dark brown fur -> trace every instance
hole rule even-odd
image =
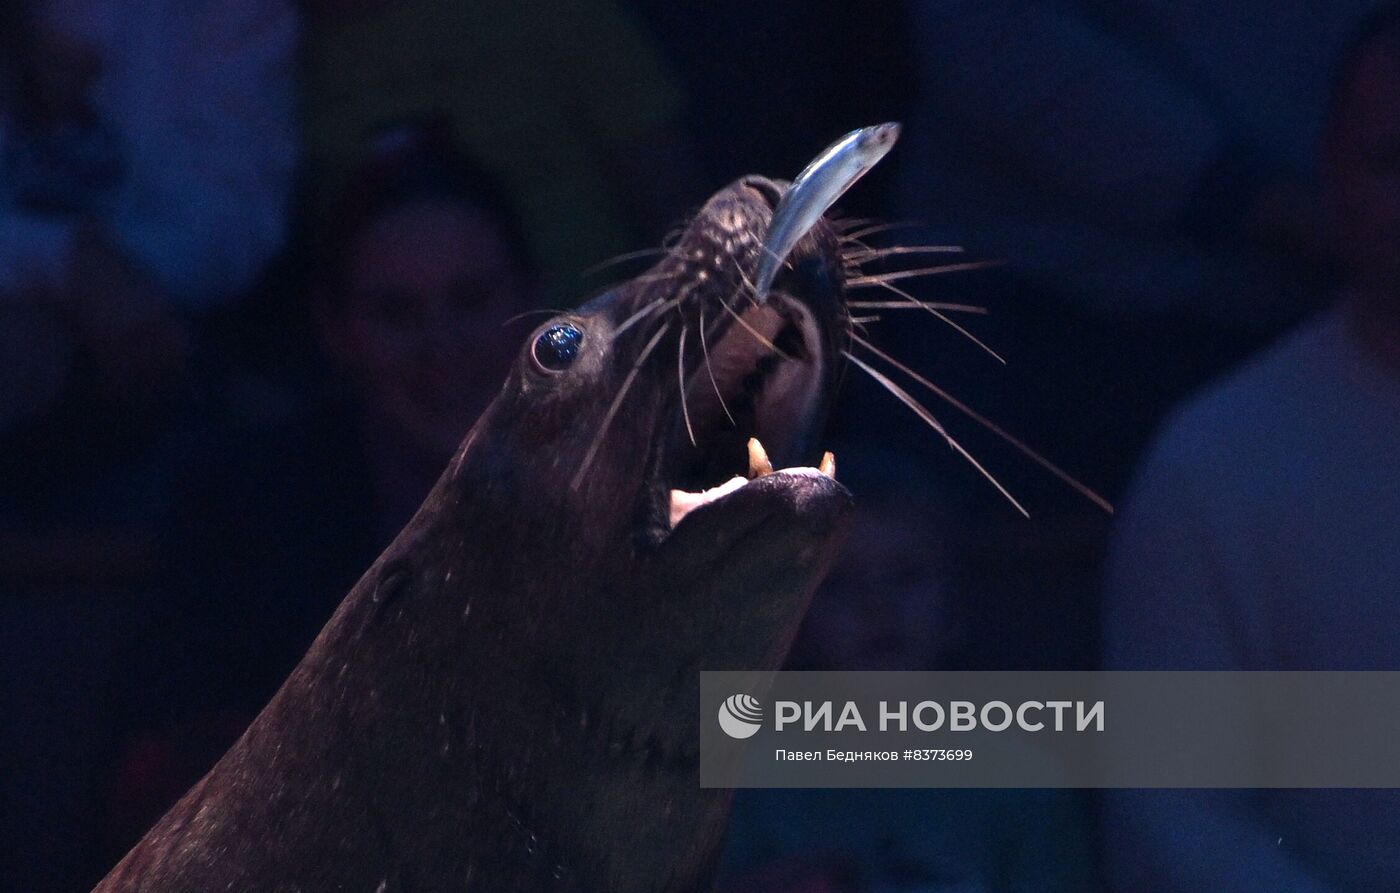
[[[614,891],[696,890],[707,884],[721,841],[729,797],[697,785],[698,671],[777,667],[814,588],[834,555],[850,517],[850,494],[828,477],[782,474],[761,478],[668,531],[663,494],[672,480],[732,467],[746,431],[728,431],[703,404],[707,384],[696,334],[703,314],[711,349],[738,325],[723,303],[740,312],[777,187],[749,179],[716,194],[656,268],[566,316],[586,333],[579,359],[565,374],[547,375],[532,364],[529,342],[499,397],[483,415],[415,518],[350,593],[279,693],[217,766],[170,811],[96,889],[100,891],[559,890]],[[777,464],[815,463],[814,445],[836,377],[845,329],[843,273],[834,233],[823,223],[800,245],[778,290],[807,308],[819,326],[818,402],[794,425],[773,424]],[[688,382],[703,454],[691,455],[678,382]]]

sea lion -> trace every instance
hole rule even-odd
[[[782,660],[809,598],[848,528],[853,501],[816,449],[847,344],[846,268],[836,232],[824,218],[796,244],[763,305],[751,299],[762,240],[785,184],[749,176],[714,194],[652,269],[532,332],[499,395],[480,418],[415,517],[350,592],[298,667],[237,743],[98,885],[97,891],[330,891],[460,890],[689,891],[707,885],[721,842],[729,795],[697,785],[698,671],[773,668]]]

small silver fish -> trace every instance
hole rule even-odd
[[[781,266],[797,242],[806,235],[826,211],[861,177],[883,158],[894,145],[900,132],[900,124],[892,122],[855,130],[832,144],[820,154],[796,177],[775,208],[763,246],[763,251],[755,278],[755,296],[758,303],[763,303]]]

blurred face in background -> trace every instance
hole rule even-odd
[[[851,670],[912,670],[929,668],[948,631],[939,629],[943,594],[937,582],[943,568],[938,550],[932,545],[939,541],[938,527],[925,516],[904,505],[876,502],[862,507],[839,561],[814,598],[794,647],[794,665],[812,669]]]
[[[1329,132],[1324,159],[1324,177],[1336,223],[1339,249],[1364,291],[1385,301],[1390,316],[1400,316],[1400,34],[1375,40],[1358,57],[1344,95],[1340,97]]]
[[[365,418],[377,431],[425,462],[445,462],[501,385],[517,346],[518,335],[503,328],[506,320],[530,305],[525,274],[512,254],[502,229],[483,210],[448,199],[422,199],[398,206],[373,219],[352,239],[342,295],[331,301],[322,321],[323,336],[334,359],[353,379]]]

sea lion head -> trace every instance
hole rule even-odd
[[[819,470],[819,438],[836,384],[846,321],[839,238],[823,221],[798,244],[767,302],[756,303],[751,284],[765,232],[785,184],[747,176],[710,197],[652,269],[540,325],[527,338],[501,392],[471,431],[447,475],[460,502],[446,511],[471,513],[475,570],[507,604],[491,621],[519,627],[509,641],[525,644],[533,668],[546,675],[562,665],[581,692],[618,684],[648,703],[694,693],[696,669],[773,667],[781,660],[807,600],[836,550],[852,511],[849,492]],[[779,472],[754,475],[747,446],[756,437]]]

